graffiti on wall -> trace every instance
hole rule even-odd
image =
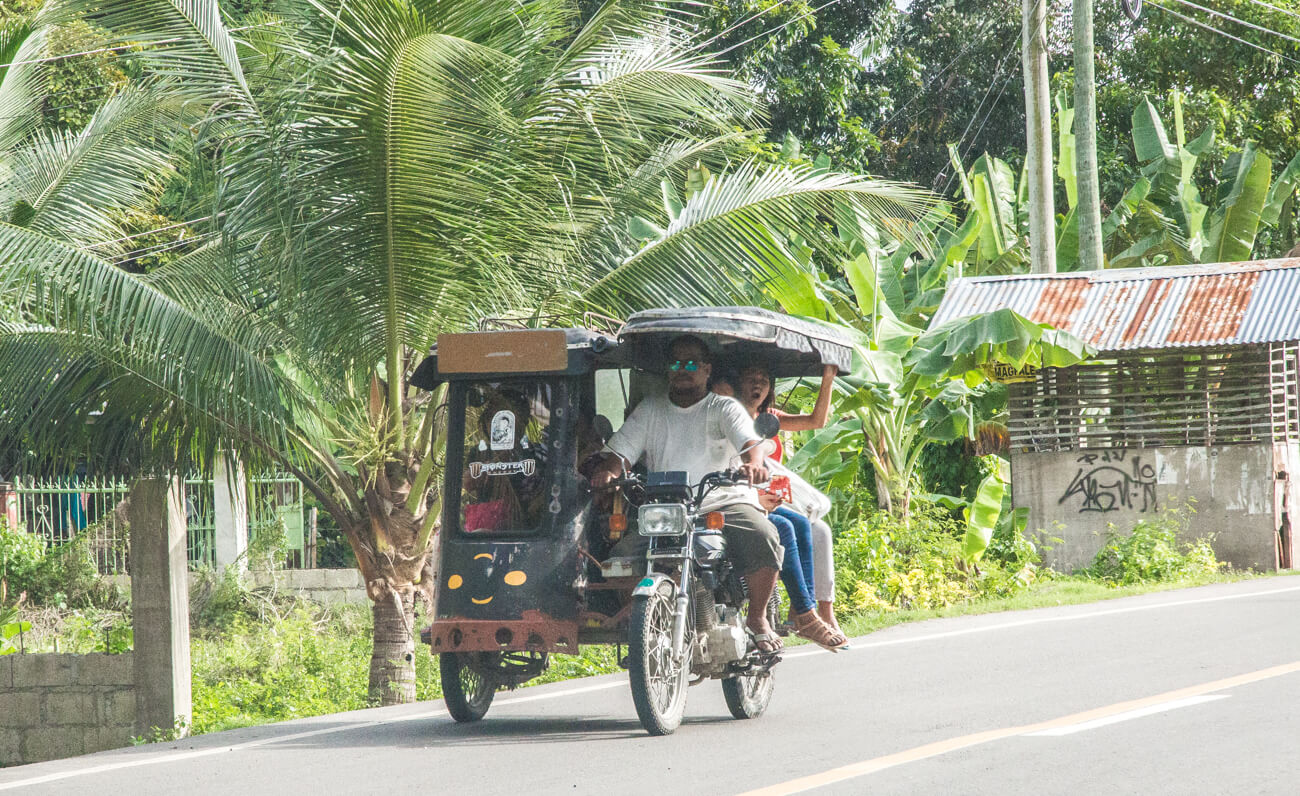
[[[1081,498],[1079,512],[1112,512],[1122,508],[1144,512],[1156,509],[1156,468],[1151,464],[1143,463],[1141,456],[1123,448],[1083,453],[1077,458],[1078,468],[1074,477],[1057,503],[1064,504],[1077,496]]]

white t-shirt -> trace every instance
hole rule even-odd
[[[642,400],[620,428],[608,441],[606,448],[633,464],[643,459],[650,472],[686,471],[693,487],[705,474],[738,466],[737,452],[758,438],[753,429],[753,422],[741,404],[733,398],[708,393],[703,399],[689,407],[679,407],[663,395],[649,396]],[[759,505],[756,490],[748,486],[715,488],[705,499],[702,509],[709,510],[737,503]]]

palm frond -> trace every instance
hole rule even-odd
[[[233,93],[248,97],[248,86],[237,52],[236,42],[222,20],[216,0],[62,0],[59,11],[70,16],[84,16],[94,19],[97,25],[110,31],[110,44],[130,44],[139,46],[138,56],[158,73],[184,80],[179,85],[209,98]]]
[[[68,242],[87,245],[120,238],[122,214],[160,192],[163,181],[173,172],[173,163],[159,132],[176,128],[180,115],[179,107],[167,99],[166,90],[155,86],[132,87],[108,99],[79,133],[45,131],[30,138],[27,143],[6,154],[15,175],[0,187],[0,206],[7,208],[24,207],[21,219],[9,218],[25,227]],[[100,249],[103,254],[121,250],[120,243]]]
[[[826,219],[831,219],[836,199],[852,204],[902,239],[910,235],[909,229],[934,201],[925,192],[909,186],[810,168],[776,168],[763,172],[752,160],[730,173],[717,176],[691,198],[661,236],[619,262],[603,264],[604,273],[593,273],[591,286],[582,292],[585,299],[601,306],[617,310],[656,305],[678,306],[699,303],[726,303],[752,294],[745,283],[764,283],[786,264],[789,256],[776,234],[796,233],[808,239],[823,239]]]
[[[36,112],[41,96],[42,64],[33,62],[42,55],[46,42],[47,28],[39,14],[12,23],[0,30],[0,152],[5,152],[29,135],[39,122],[39,116]],[[0,170],[6,167],[0,161]],[[0,182],[5,177],[0,172]]]

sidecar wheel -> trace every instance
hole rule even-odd
[[[690,670],[689,643],[683,643],[683,651],[673,651],[671,641],[676,594],[671,582],[666,582],[652,594],[635,597],[629,625],[629,643],[628,666],[633,700],[639,718],[647,732],[655,736],[671,734],[680,724],[684,713]],[[687,627],[687,639],[694,629]]]
[[[493,699],[496,688],[496,681],[483,673],[488,667],[475,668],[471,665],[470,654],[449,652],[439,654],[440,675],[445,705],[449,713],[455,721],[462,723],[478,721],[485,716]]]

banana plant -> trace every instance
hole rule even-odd
[[[1259,228],[1276,224],[1283,203],[1295,193],[1300,175],[1300,162],[1286,169],[1276,185],[1272,184],[1272,161],[1251,141],[1229,156],[1220,175],[1220,187],[1212,208],[1203,201],[1193,178],[1198,161],[1215,143],[1213,126],[1188,142],[1184,126],[1180,94],[1172,93],[1174,121],[1172,140],[1153,103],[1147,98],[1133,111],[1133,147],[1143,174],[1103,223],[1103,236],[1110,267],[1240,261],[1250,259]]]

